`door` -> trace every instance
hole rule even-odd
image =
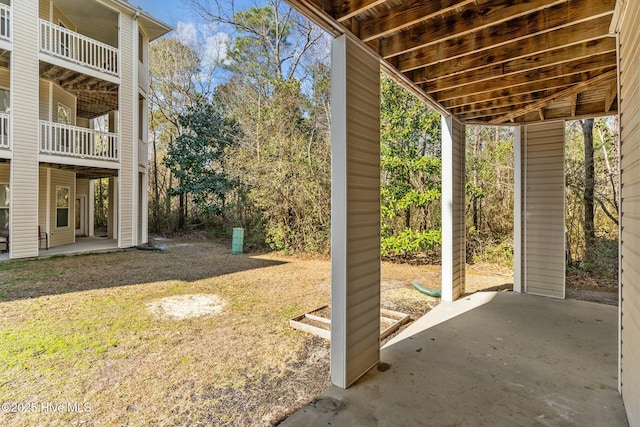
[[[87,236],[86,229],[86,196],[77,196],[75,202],[75,236]]]

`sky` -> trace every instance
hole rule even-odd
[[[130,4],[136,7],[140,7],[144,11],[156,18],[170,25],[175,27],[178,21],[189,22],[194,20],[193,14],[183,2],[174,0],[129,0]]]

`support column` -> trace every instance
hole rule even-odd
[[[379,61],[346,35],[335,38],[332,47],[332,78],[331,97],[332,119],[331,128],[332,150],[332,238],[331,245],[332,279],[331,376],[332,383],[345,389],[379,362],[380,336],[380,73]]]
[[[94,237],[95,233],[95,180],[89,180],[88,189],[88,199],[87,206],[88,212],[87,216],[88,224],[88,237]]]
[[[442,300],[450,303],[465,293],[466,248],[465,237],[465,164],[466,159],[465,146],[465,126],[451,117],[442,117]]]
[[[524,127],[517,126],[514,130],[514,224],[513,228],[514,232],[514,259],[513,272],[514,276],[513,291],[518,293],[522,292],[523,263],[522,259],[523,249],[523,218],[522,214],[523,210],[523,159],[523,148],[526,136],[524,132]]]
[[[107,239],[118,239],[118,214],[119,210],[118,205],[118,189],[119,187],[118,182],[118,178],[110,177],[108,181],[108,202],[107,225]]]
[[[38,33],[37,28],[38,10],[37,3],[33,1],[12,2],[12,25],[14,50],[11,54],[11,116],[10,135],[12,139],[13,157],[11,161],[10,184],[10,258],[34,257],[39,255],[37,234],[38,220],[38,178],[39,172],[38,151],[38,110],[37,106],[39,73],[38,64]]]
[[[122,248],[134,246],[137,241],[138,218],[137,214],[138,204],[138,164],[137,160],[138,150],[138,138],[137,119],[138,97],[137,48],[138,26],[137,21],[124,14],[120,14],[120,45],[119,65],[121,83],[119,89],[119,120],[118,125],[120,145],[120,169],[118,179],[118,192],[119,204],[118,245]]]
[[[524,215],[523,290],[528,293],[559,298],[565,298],[565,204],[564,121],[554,121],[526,125],[523,151],[524,161]]]

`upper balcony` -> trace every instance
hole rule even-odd
[[[94,0],[53,0],[39,0],[39,15],[38,28],[40,59],[47,63],[116,83],[118,83],[120,54],[119,50],[120,36],[119,27],[120,17],[118,12],[105,6],[102,2]]]
[[[109,75],[118,76],[118,49],[114,47],[88,37],[40,18],[39,25],[39,29],[40,51],[50,55]]]

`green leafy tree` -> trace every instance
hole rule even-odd
[[[440,207],[439,202],[441,197],[440,180],[441,163],[440,150],[440,115],[431,109],[391,79],[383,75],[381,82],[381,164],[382,172],[381,195],[382,237],[381,246],[383,254],[403,254],[431,248],[440,245]]]
[[[184,131],[169,148],[167,155],[164,160],[165,165],[169,168],[178,179],[179,184],[170,190],[174,195],[186,194],[190,195],[192,200],[202,211],[219,215],[224,210],[227,194],[235,187],[235,182],[229,178],[225,169],[224,157],[226,150],[236,144],[241,134],[240,127],[236,121],[226,116],[216,104],[201,98],[193,107],[189,107],[185,113],[179,116],[179,124]]]

